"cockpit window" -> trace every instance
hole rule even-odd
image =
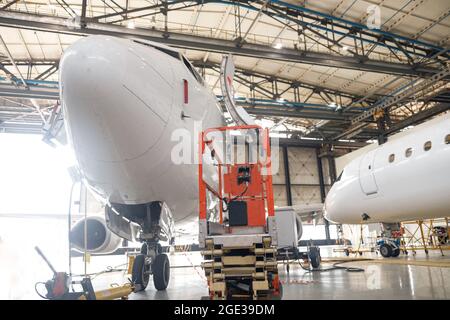
[[[154,46],[148,43],[142,42],[135,40],[133,41],[136,43],[138,43],[147,46],[149,46],[162,52],[178,60],[180,60],[180,53],[176,51],[161,47],[157,46]]]
[[[180,54],[178,52],[167,49],[166,48],[158,47],[155,46],[154,48],[167,54],[173,57],[178,60],[180,59]]]
[[[445,138],[445,144],[450,144],[450,134],[447,134]]]
[[[337,179],[336,178],[336,182],[340,181],[340,180],[342,176],[344,171],[342,171],[339,175]]]
[[[197,81],[201,84],[203,84],[203,79],[200,75],[191,64],[183,55],[182,58],[182,59],[185,65]]]

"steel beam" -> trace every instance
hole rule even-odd
[[[21,0],[14,0],[12,1],[1,7],[0,6],[0,10],[4,10],[16,3],[20,1]]]
[[[318,52],[314,52],[285,48],[277,50],[267,45],[253,44],[247,43],[237,46],[236,42],[228,40],[203,37],[193,35],[168,32],[162,30],[142,29],[138,28],[132,29],[116,25],[87,21],[85,27],[76,24],[75,20],[56,17],[30,14],[11,11],[0,11],[0,26],[69,34],[82,35],[102,34],[128,38],[135,38],[163,43],[176,47],[204,51],[224,53],[283,61],[302,63],[380,73],[395,74],[405,76],[425,76],[436,72],[435,68],[423,67],[412,67],[406,64],[394,63],[364,59],[357,57],[341,56]]]
[[[414,125],[446,111],[450,109],[450,103],[439,103],[434,106],[430,108],[394,124],[384,132],[387,134],[392,134],[398,131],[411,125]]]
[[[264,107],[265,108],[261,108],[256,105],[257,109],[253,104],[251,107],[247,107],[246,110],[249,114],[265,116],[284,117],[300,118],[311,119],[321,119],[341,121],[349,121],[348,117],[345,117],[333,111],[326,112],[312,111],[307,111],[306,109],[298,110],[294,110],[286,108],[286,110],[277,109]],[[244,104],[238,103],[240,105],[249,106],[248,104]]]
[[[12,97],[19,98],[36,99],[59,100],[59,92],[57,88],[45,88],[34,86],[29,86],[28,88],[20,87],[8,84],[0,84],[0,97]]]
[[[450,73],[450,68],[447,67],[418,84],[417,85],[414,81],[407,85],[401,92],[386,98],[376,103],[373,107],[357,116],[351,120],[353,125],[358,123],[372,116],[377,112],[399,103],[412,96],[416,96],[418,92],[420,93],[429,87],[441,80],[445,79]]]
[[[346,98],[357,100],[363,98],[363,96],[348,92],[330,88],[311,83],[308,83],[303,81],[297,81],[292,79],[276,76],[275,78],[277,82],[289,85],[288,89],[303,88],[313,90],[311,94],[323,92],[327,94],[337,95]],[[250,70],[237,66],[236,66],[236,71],[239,75],[248,77],[250,76],[254,77],[268,81],[274,78],[273,74],[263,73],[259,71]],[[208,61],[208,62],[192,60],[193,65],[199,68],[204,68],[212,70],[220,74],[220,64]],[[376,94],[373,95],[374,99],[373,100],[367,99],[371,102],[375,102],[375,98],[380,98],[383,96]]]
[[[21,133],[34,134],[38,134],[42,133],[42,126],[41,124],[21,123],[18,122],[10,123],[7,122],[3,123],[0,122],[0,132],[3,133]]]
[[[369,145],[364,142],[337,141],[326,140],[322,139],[315,139],[293,138],[279,138],[279,146],[297,147],[314,148],[320,147],[324,145],[332,145],[336,147],[339,147],[351,149],[358,149],[362,147]]]

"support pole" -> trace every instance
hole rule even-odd
[[[288,150],[287,146],[282,146],[283,156],[284,165],[285,177],[286,194],[287,198],[287,205],[291,207],[293,203],[292,198],[292,194],[290,177],[290,173],[288,155]]]
[[[421,237],[426,255],[428,255],[428,251],[426,243],[426,240],[424,235],[423,226],[423,222],[421,219],[419,222],[418,220],[419,230],[420,228]]]
[[[318,169],[319,181],[321,198],[321,202],[324,203],[326,196],[325,186],[323,172],[323,168],[322,161],[320,157],[320,149],[316,147],[316,156]],[[326,239],[330,241],[330,233],[329,224],[328,220],[324,219],[323,218],[324,222]]]
[[[81,17],[80,21],[81,23],[81,27],[84,28],[87,26],[86,19],[87,0],[82,0]]]

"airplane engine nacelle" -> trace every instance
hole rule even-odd
[[[121,243],[122,239],[108,229],[104,218],[97,216],[84,218],[76,223],[70,231],[70,239],[72,247],[81,252],[84,252],[85,248],[85,224],[87,229],[86,245],[87,252],[92,253],[99,253],[106,254],[115,251]]]

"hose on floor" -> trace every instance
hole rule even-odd
[[[360,261],[359,259],[350,260],[339,262],[333,263],[332,267],[323,269],[322,268],[318,269],[311,269],[307,268],[303,265],[299,259],[297,261],[301,268],[306,271],[309,272],[326,272],[336,270],[344,270],[348,272],[362,272],[366,271],[362,268],[354,267],[347,267],[339,266],[339,265],[344,263]]]

